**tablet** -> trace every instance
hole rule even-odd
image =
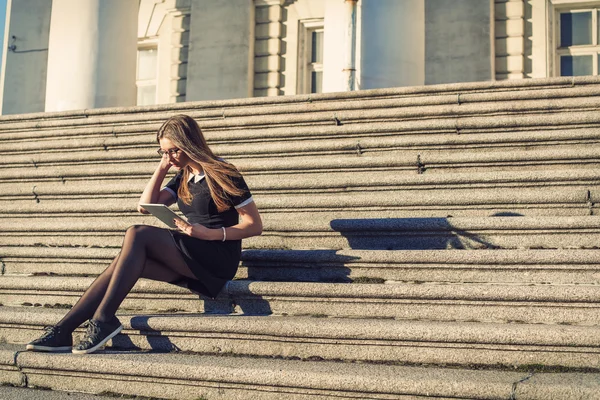
[[[187,221],[183,218],[178,215],[172,210],[164,204],[138,204],[153,215],[171,228],[177,229],[177,225],[173,221],[174,218],[178,219],[187,223]]]

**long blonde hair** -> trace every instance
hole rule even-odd
[[[232,178],[241,176],[234,166],[217,158],[208,145],[198,125],[194,119],[186,115],[175,115],[167,120],[159,129],[157,133],[157,143],[163,138],[168,139],[178,148],[184,152],[192,160],[198,163],[202,167],[211,196],[216,205],[219,212],[227,210],[231,206],[228,202],[229,196],[240,196],[244,191],[234,185]],[[188,185],[188,180],[192,169],[188,166],[184,168],[177,196],[187,204],[191,204],[192,198]]]

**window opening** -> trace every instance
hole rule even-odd
[[[158,59],[157,54],[158,53],[157,48],[154,47],[138,48],[137,67],[137,105],[152,105],[157,103],[157,63]]]
[[[598,26],[600,19],[600,9],[596,8],[588,9],[561,9],[556,12],[555,25],[557,29],[556,38],[558,45],[556,48],[556,57],[557,75],[562,76],[575,76],[598,75],[600,55],[600,30]]]

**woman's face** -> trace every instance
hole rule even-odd
[[[161,138],[159,141],[161,150],[162,150],[166,153],[170,163],[177,171],[187,166],[191,159],[185,153],[172,143],[169,139],[165,138]]]

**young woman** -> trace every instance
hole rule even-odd
[[[45,334],[27,345],[27,350],[48,351],[71,351],[75,353],[91,353],[102,347],[123,328],[115,314],[121,303],[140,277],[177,284],[214,299],[227,281],[234,277],[241,257],[241,239],[262,234],[262,223],[259,213],[244,179],[235,167],[213,154],[194,119],[183,114],[168,119],[157,132],[161,160],[140,198],[139,204],[156,203],[170,205],[176,202],[187,219],[187,223],[176,219],[177,231],[143,225],[131,226],[126,232],[121,251],[106,270],[95,280],[72,309],[54,326],[45,328]],[[86,335],[79,345],[72,347],[72,332],[88,319]],[[161,191],[160,186],[171,166],[179,172]],[[147,211],[138,205],[138,211],[146,215]]]

